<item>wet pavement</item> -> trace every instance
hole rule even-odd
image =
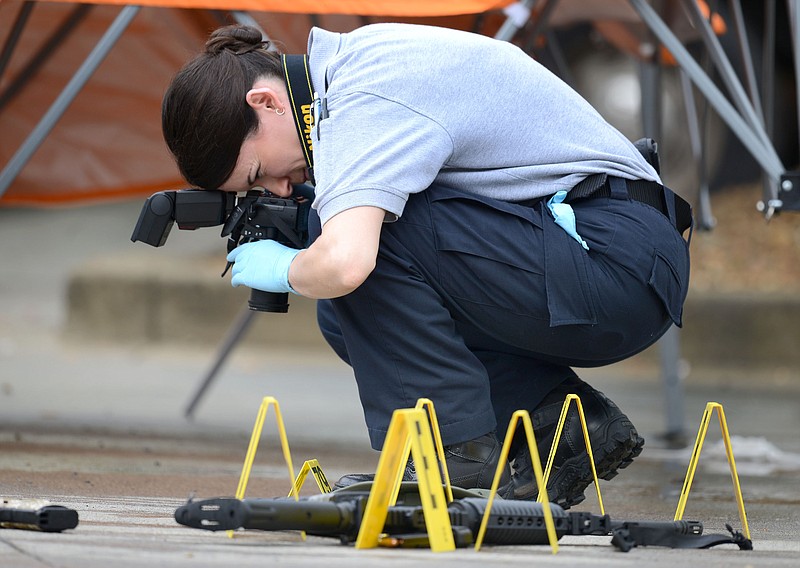
[[[665,566],[702,564],[709,566],[796,566],[800,556],[800,375],[793,369],[741,369],[723,372],[690,370],[684,384],[687,440],[693,442],[707,401],[722,403],[731,435],[755,551],[743,552],[730,545],[699,551],[648,547],[621,554],[606,537],[564,537],[555,556],[548,546],[485,546],[479,553],[467,548],[447,553],[402,549],[357,550],[338,541],[286,532],[239,531],[235,537],[183,527],[174,521],[174,511],[191,495],[201,498],[234,495],[260,403],[266,395],[278,399],[296,471],[306,459],[316,458],[331,481],[344,473],[373,470],[379,456],[369,448],[355,386],[348,368],[326,351],[252,344],[235,350],[190,419],[183,414],[216,353],[208,344],[92,342],[65,335],[65,294],[72,273],[92,258],[131,254],[129,236],[140,202],[53,211],[0,210],[0,454],[0,497],[44,499],[79,511],[79,527],[57,534],[0,528],[0,566],[37,567],[264,565],[305,566],[321,562],[335,566],[506,565],[518,563],[569,566]],[[641,456],[613,480],[600,482],[605,511],[614,519],[672,520],[691,454],[688,448],[671,448],[663,439],[665,419],[659,369],[636,361],[582,374],[586,379],[619,403],[648,441]],[[712,420],[683,518],[703,521],[707,533],[725,533],[725,523],[741,527],[716,415]],[[286,496],[290,485],[277,434],[274,411],[269,410],[247,491],[248,498]],[[190,254],[220,247],[218,236],[171,236],[172,250]],[[590,486],[585,501],[573,509],[599,513],[597,499]],[[306,482],[304,495],[316,493],[313,481]]]

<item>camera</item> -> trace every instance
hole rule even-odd
[[[163,246],[174,224],[181,230],[194,230],[201,227],[222,226],[221,236],[228,238],[227,247],[228,253],[241,243],[270,239],[294,248],[304,248],[309,240],[308,215],[314,195],[310,186],[296,185],[291,199],[277,197],[264,190],[253,189],[237,199],[233,193],[216,190],[202,190],[188,189],[156,192],[145,201],[131,238],[133,242],[140,241],[156,247]],[[251,310],[278,313],[288,312],[288,294],[267,292],[252,289],[248,305]],[[232,263],[228,263],[222,274],[224,276]]]

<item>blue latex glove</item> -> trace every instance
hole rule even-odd
[[[554,194],[547,203],[547,206],[554,218],[554,221],[572,237],[580,243],[585,250],[589,250],[587,243],[581,238],[576,229],[576,221],[573,209],[570,205],[562,202],[567,197],[567,192],[562,190]]]
[[[288,277],[289,267],[294,258],[300,251],[283,245],[273,240],[261,240],[241,244],[227,255],[227,261],[233,262],[231,283],[234,288],[241,285],[268,292],[282,293],[287,292],[295,293],[289,284]]]

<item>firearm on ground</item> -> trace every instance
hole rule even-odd
[[[11,499],[3,498],[0,502],[0,528],[13,529],[35,530],[43,532],[59,532],[77,527],[79,521],[77,511],[60,505],[53,505],[46,501],[35,499]]]
[[[175,511],[176,522],[186,526],[211,531],[243,529],[271,531],[300,530],[310,535],[339,538],[344,544],[356,541],[368,497],[367,493],[335,492],[323,497],[297,500],[287,498],[247,499],[219,498],[188,502]],[[752,542],[729,527],[730,535],[703,535],[703,524],[697,521],[614,521],[607,515],[596,515],[585,512],[568,512],[555,504],[550,504],[557,539],[567,535],[589,535],[612,536],[612,545],[625,552],[636,546],[654,545],[675,548],[704,548],[726,543],[737,544],[742,551],[752,549]],[[538,502],[499,500],[493,502],[483,543],[497,545],[549,544],[542,505]],[[389,507],[383,531],[387,536],[384,540],[396,546],[428,547],[423,507],[415,505],[397,505]],[[469,497],[455,500],[447,506],[456,546],[465,547],[472,544],[477,535],[488,503],[488,499]]]

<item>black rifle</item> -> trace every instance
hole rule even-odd
[[[175,511],[176,521],[182,525],[211,531],[232,530],[240,528],[270,531],[301,530],[310,535],[339,538],[344,544],[355,541],[361,525],[368,493],[335,492],[322,498],[294,500],[287,498],[263,499],[247,499],[219,498],[188,502]],[[589,535],[612,536],[612,545],[625,552],[636,546],[658,545],[674,548],[704,548],[725,543],[737,544],[742,551],[752,549],[752,542],[728,527],[732,535],[702,535],[704,525],[697,521],[614,521],[607,515],[600,516],[585,512],[567,512],[556,504],[550,504],[557,538],[567,535]],[[497,545],[549,544],[542,505],[536,502],[495,499],[493,503],[483,543]],[[396,546],[428,547],[423,509],[419,505],[398,505],[389,507],[383,531]],[[448,510],[456,547],[464,547],[472,544],[479,530],[488,500],[483,498],[468,497],[455,500],[449,504]]]
[[[40,500],[19,500],[1,499],[0,504],[0,528],[35,530],[45,532],[60,532],[67,529],[74,529],[78,524],[78,514],[75,510],[58,505],[52,505]]]

